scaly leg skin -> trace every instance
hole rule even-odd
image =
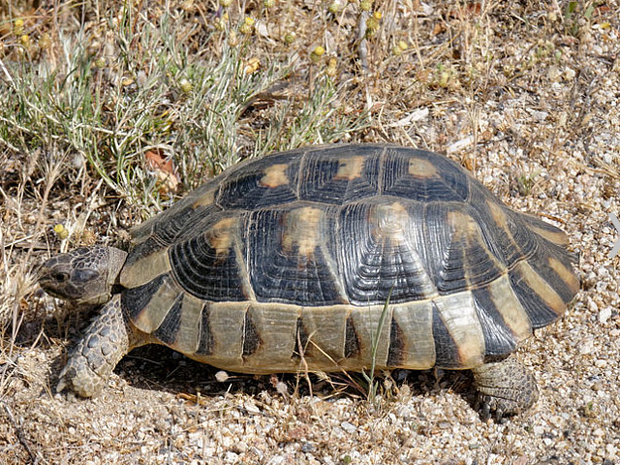
[[[106,383],[110,375],[117,364],[130,350],[146,342],[126,320],[121,309],[120,294],[116,294],[102,309],[100,313],[90,325],[85,335],[71,351],[67,364],[60,374],[56,391],[60,392],[67,387],[82,397],[91,397],[99,392]]]
[[[481,416],[485,421],[489,418],[491,411],[495,412],[495,417],[498,422],[506,415],[512,415],[521,413],[530,408],[538,400],[538,389],[536,381],[532,373],[512,355],[505,360],[484,364],[472,370],[478,393],[477,407],[480,407]]]

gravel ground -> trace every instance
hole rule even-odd
[[[602,16],[578,37],[559,34],[549,38],[565,55],[559,63],[543,61],[517,82],[505,81],[506,92],[489,93],[485,99],[450,99],[396,111],[387,95],[399,90],[387,75],[374,92],[374,101],[387,102],[385,114],[377,112],[375,128],[362,137],[369,141],[391,141],[411,145],[411,141],[443,152],[472,169],[478,179],[514,209],[532,212],[566,230],[571,239],[571,248],[581,256],[577,268],[583,285],[572,308],[556,323],[539,331],[520,348],[520,356],[536,375],[540,388],[540,399],[530,411],[501,423],[482,421],[472,407],[471,377],[466,373],[444,372],[396,373],[381,380],[380,397],[371,403],[344,380],[284,376],[255,378],[247,375],[224,375],[161,348],[141,348],[124,359],[101,395],[86,401],[53,391],[68,347],[87,322],[86,316],[73,316],[61,324],[54,319],[25,321],[13,351],[3,350],[1,362],[11,376],[3,376],[0,416],[0,463],[125,464],[349,464],[559,464],[620,463],[620,322],[619,311],[620,257],[609,257],[618,235],[609,219],[611,212],[620,215],[620,78],[618,6],[615,2],[596,3]],[[532,48],[541,44],[534,25],[527,25],[506,41],[502,67],[512,67],[531,57]],[[56,302],[35,292],[24,305],[39,308],[53,308]],[[4,238],[20,237],[15,225],[2,224]]]

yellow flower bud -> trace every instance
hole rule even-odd
[[[397,44],[393,46],[392,51],[394,55],[399,56],[406,50],[408,49],[408,45],[405,41],[401,40],[397,43]]]
[[[312,62],[317,63],[321,60],[322,55],[325,53],[325,49],[321,46],[317,46],[310,54],[310,58]]]
[[[376,32],[378,30],[379,26],[379,20],[378,20],[373,16],[371,16],[367,21],[366,26],[367,24],[367,31],[372,34]]]
[[[333,77],[337,74],[337,62],[336,58],[331,58],[329,59],[328,64],[326,71],[325,71],[328,76]]]
[[[105,68],[106,64],[106,60],[102,57],[98,57],[94,62],[95,67],[99,69],[101,69]]]
[[[19,18],[17,19],[16,19],[14,23],[13,32],[16,36],[20,36],[23,35],[24,29],[24,23],[23,19]]]
[[[257,57],[253,57],[246,61],[245,72],[247,74],[252,74],[256,72],[260,67],[260,61]]]
[[[371,0],[362,0],[360,3],[360,9],[363,11],[369,11],[371,10],[373,5],[373,1]]]
[[[333,14],[337,14],[342,8],[342,5],[340,1],[339,0],[335,0],[329,5],[328,10],[329,12]]]
[[[254,19],[250,17],[246,17],[243,24],[241,25],[240,29],[239,29],[241,33],[246,34],[250,34],[253,32],[255,20]]]
[[[289,32],[285,35],[284,40],[284,42],[288,45],[292,44],[296,39],[296,33],[294,32]]]
[[[214,25],[217,30],[221,31],[225,29],[226,25],[226,23],[224,19],[223,18],[219,18],[215,20]]]
[[[69,231],[61,224],[56,224],[53,229],[59,239],[63,240],[67,239],[69,235]]]
[[[180,89],[183,91],[181,92],[187,93],[191,92],[191,91],[193,87],[191,83],[188,79],[184,78],[183,78],[181,79],[180,79],[178,84]]]

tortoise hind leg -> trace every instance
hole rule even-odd
[[[483,419],[488,419],[491,411],[495,411],[495,418],[499,421],[503,416],[508,415],[518,414],[530,408],[538,400],[538,391],[537,384],[533,375],[524,365],[517,360],[515,356],[511,356],[501,361],[488,363],[472,369],[478,393],[478,404]]]
[[[84,336],[72,350],[67,364],[59,376],[59,382],[56,389],[58,393],[68,387],[82,397],[91,397],[99,392],[106,383],[117,363],[132,349],[147,343],[146,338],[142,336],[128,323],[123,315],[120,302],[120,294],[113,297],[103,308],[88,328]]]

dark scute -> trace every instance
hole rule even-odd
[[[439,274],[437,287],[440,294],[448,294],[471,287],[475,288],[483,286],[496,279],[504,273],[505,269],[504,259],[493,252],[496,248],[494,244],[496,236],[486,235],[476,211],[470,208],[463,208],[462,212],[472,217],[477,227],[477,231],[473,234],[460,234],[456,232],[452,235],[452,239],[444,252],[443,268]]]
[[[418,214],[425,234],[421,251],[424,257],[424,262],[440,294],[444,295],[468,289],[481,287],[501,276],[509,265],[522,258],[521,250],[516,247],[504,230],[496,226],[488,211],[486,203],[473,205],[453,202],[426,204],[422,214]],[[460,212],[472,218],[477,230],[472,234],[460,234],[458,229],[453,230],[448,223],[449,212]],[[531,254],[538,244],[534,242],[526,246]]]
[[[183,300],[183,294],[180,294],[176,299],[174,303],[159,327],[153,332],[153,336],[158,340],[165,344],[172,345],[175,341],[179,328],[181,316],[181,308]]]
[[[546,238],[542,238],[546,241],[552,242],[555,245],[565,250],[567,245],[565,241],[568,238],[564,235],[562,230],[534,216],[527,214],[520,214],[521,219],[527,224],[529,225],[548,232],[552,234],[558,234],[562,236],[563,240],[560,240],[559,243],[550,240]]]
[[[223,181],[217,200],[217,204],[224,209],[239,209],[252,210],[285,203],[297,200],[297,190],[300,162],[301,158],[299,151],[295,153],[264,157],[235,171]],[[288,164],[285,172],[289,182],[277,187],[262,186],[261,181],[265,175],[265,169],[276,164]]]
[[[540,298],[538,294],[527,285],[524,279],[517,270],[513,270],[509,274],[511,285],[517,297],[527,313],[533,328],[536,329],[547,325],[555,321],[559,316]]]
[[[162,243],[167,245],[172,244],[176,240],[178,236],[186,231],[188,227],[194,224],[202,219],[218,210],[215,206],[200,206],[195,208],[189,205],[178,210],[174,216],[171,216],[165,221],[158,222],[154,227],[154,233]]]
[[[174,244],[170,247],[169,256],[173,274],[183,289],[199,299],[210,301],[239,301],[248,299],[243,290],[243,283],[238,265],[235,247],[231,247],[226,253],[218,257],[215,249],[210,243],[209,230],[188,240]]]
[[[188,198],[182,200],[171,208],[159,216],[156,221],[150,220],[152,232],[150,237],[136,245],[128,256],[125,267],[128,267],[139,260],[147,259],[151,255],[160,250],[178,241],[181,241],[199,233],[204,230],[220,210],[218,207],[212,205],[193,207],[192,204],[187,202]]]
[[[359,339],[354,323],[353,319],[350,315],[346,320],[345,331],[345,338],[344,357],[347,358],[358,357],[360,353],[360,344]]]
[[[418,201],[466,201],[469,194],[469,178],[463,169],[445,157],[431,152],[401,148],[389,148],[386,157],[382,160],[383,168],[383,179],[379,182],[382,187],[382,194],[396,196]],[[412,155],[430,161],[439,175],[426,178],[412,176],[409,172],[409,165]]]
[[[296,353],[292,354],[294,358],[300,358],[307,353],[308,349],[309,349],[308,345],[309,337],[306,329],[304,325],[302,317],[298,317],[296,324]]]
[[[255,325],[250,314],[250,311],[245,312],[243,332],[244,330],[242,349],[242,355],[245,357],[250,356],[256,352],[261,344],[261,340]]]
[[[199,346],[196,353],[199,355],[212,355],[214,347],[214,341],[210,326],[209,318],[210,316],[210,307],[208,303],[205,303],[202,309]]]
[[[452,233],[446,225],[447,204],[443,203],[433,203],[427,204],[420,202],[416,202],[409,208],[411,217],[417,219],[410,224],[411,231],[415,234],[416,242],[421,245],[416,252],[420,255],[432,282],[437,283],[440,279],[440,274],[444,271],[445,265],[444,263],[447,251],[452,239]],[[459,281],[459,275],[454,275],[452,279],[453,285],[455,289],[459,289],[466,284],[464,280]],[[457,273],[460,269],[455,269],[451,273]],[[461,269],[461,278],[463,278]],[[455,205],[463,205],[460,203]]]
[[[151,281],[141,286],[134,288],[125,290],[122,295],[121,302],[124,313],[132,320],[136,320],[139,315],[148,304],[153,296],[159,289],[164,281],[170,279],[170,275],[166,273],[157,277]]]
[[[544,250],[540,249],[539,253],[535,254],[528,260],[528,264],[550,285],[561,298],[566,305],[572,301],[576,294],[555,270],[549,266],[549,257],[553,257],[569,270],[572,270],[571,260],[566,250],[549,242]]]
[[[305,156],[300,191],[300,199],[304,200],[341,205],[345,202],[349,202],[376,195],[377,189],[380,156],[383,150],[381,147],[371,146],[358,146],[353,150],[349,147],[335,147],[328,152],[322,151],[310,152]],[[336,179],[341,159],[352,158],[357,156],[365,156],[364,165],[360,176],[352,179]]]
[[[439,261],[435,263],[440,266],[436,275],[436,283],[439,294],[447,294],[460,291],[468,288],[468,284],[466,276],[468,272],[466,265],[467,242],[464,240],[450,240],[448,243],[444,244],[445,248],[438,253]],[[444,226],[448,229],[447,225]]]
[[[395,244],[390,238],[373,234],[372,227],[366,220],[369,216],[374,203],[358,203],[344,206],[339,219],[339,240],[332,244],[333,252],[338,258],[340,267],[343,271],[346,291],[353,305],[380,305],[385,303],[390,295],[391,303],[399,303],[422,299],[428,297],[427,293],[434,291],[427,269],[427,263],[421,263],[414,258],[422,253],[413,242]],[[419,224],[412,224],[411,228],[419,227]]]
[[[403,366],[404,362],[405,336],[403,331],[394,318],[392,318],[390,332],[390,342],[387,361],[387,367],[396,367]]]
[[[509,230],[518,249],[514,256],[506,256],[506,261],[511,265],[514,263],[523,259],[527,259],[535,255],[540,250],[542,239],[531,230],[523,221],[517,212],[509,212],[508,220]]]
[[[147,239],[143,242],[135,246],[131,253],[129,255],[125,263],[125,267],[129,267],[137,261],[145,259],[154,253],[160,250],[166,246],[161,242],[154,236]]]
[[[189,193],[183,198],[177,201],[169,208],[160,214],[146,221],[132,230],[131,235],[133,239],[139,242],[145,237],[153,234],[157,230],[162,231],[170,231],[162,233],[162,238],[170,238],[174,236],[174,230],[178,231],[182,230],[182,224],[190,219],[190,224],[195,219],[220,209],[213,205],[200,205],[194,209],[195,203],[204,204],[202,200],[205,194],[210,191],[217,191],[220,178],[216,177],[203,184]]]
[[[473,290],[473,294],[477,316],[480,322],[484,336],[485,346],[485,355],[491,357],[506,355],[515,351],[517,346],[517,342],[514,335],[505,322],[490,294],[486,288],[482,288]]]
[[[344,303],[337,287],[334,274],[338,270],[330,271],[324,250],[320,247],[316,247],[310,256],[301,255],[296,244],[289,252],[283,249],[283,220],[289,210],[260,210],[252,213],[249,218],[244,253],[247,257],[251,283],[258,301],[265,302],[276,302],[316,306]],[[331,231],[335,228],[327,227],[326,232]],[[323,241],[330,242],[327,236]]]
[[[518,220],[519,216],[502,205],[500,201],[493,197],[489,191],[481,185],[477,183],[472,183],[472,192],[473,196],[469,212],[476,220],[478,225],[481,230],[487,246],[492,252],[495,257],[507,267],[511,267],[516,262],[522,259],[524,254],[531,253],[532,247],[536,247],[536,243],[530,241],[532,233],[524,229],[524,224]],[[489,197],[500,208],[503,210],[507,217],[506,230],[496,223],[487,204]],[[512,238],[514,232],[521,238],[521,244],[516,244]],[[529,235],[522,238],[524,233]]]
[[[432,328],[435,345],[436,360],[435,365],[442,368],[460,368],[460,358],[458,348],[441,317],[438,309],[433,303],[433,317]]]

